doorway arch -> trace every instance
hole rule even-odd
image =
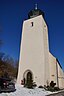
[[[25,85],[26,87],[26,84],[32,82],[33,80],[33,74],[31,70],[26,70],[23,75],[24,86]]]

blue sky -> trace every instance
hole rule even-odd
[[[49,31],[48,33],[49,35],[49,43],[50,51],[57,59],[58,57],[58,59],[61,64],[64,70],[64,0],[22,0],[24,1],[20,0],[0,0],[0,29],[3,31],[0,33],[0,37],[3,41],[3,44],[0,49],[0,52],[4,52],[5,54],[9,55],[15,59],[15,60],[19,58],[20,43],[21,39],[22,29],[22,24],[25,19],[28,19],[28,13],[32,8],[33,10],[36,2],[38,4],[38,8],[42,10],[45,14],[45,18],[47,22]]]

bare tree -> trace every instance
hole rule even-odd
[[[15,63],[13,58],[12,58],[8,55],[7,57],[4,53],[0,53],[0,76],[3,76],[5,72],[7,75],[8,76],[9,75],[11,77],[16,77],[17,73],[17,67],[15,67],[14,63]],[[8,73],[9,74],[7,74],[7,73]]]

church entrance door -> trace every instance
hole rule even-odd
[[[31,71],[26,71],[24,74],[24,86],[29,87],[27,88],[31,88],[33,84],[33,76]]]

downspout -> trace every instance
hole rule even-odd
[[[58,74],[58,69],[57,62],[57,58],[56,60],[56,68],[57,80],[57,86],[59,89],[59,85]]]

